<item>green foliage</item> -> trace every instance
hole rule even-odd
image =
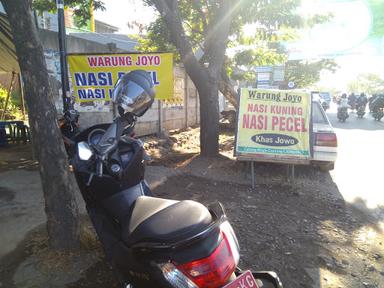
[[[74,12],[75,20],[76,23],[79,27],[87,25],[87,23],[90,19],[91,15],[90,10],[90,6],[93,5],[93,10],[100,10],[105,11],[104,2],[101,0],[65,0],[64,3],[66,8],[72,8]],[[32,0],[33,9],[41,13],[45,11],[54,12],[56,11],[56,0]]]
[[[7,106],[5,117],[5,119],[9,120],[14,119],[21,119],[22,115],[20,107],[19,95],[20,91],[12,91]],[[6,101],[6,100],[8,93],[6,88],[0,86],[0,114],[1,116],[5,107]]]
[[[249,49],[239,52],[234,56],[232,65],[237,68],[232,70],[231,77],[235,80],[248,80],[254,82],[256,76],[254,71],[255,67],[259,66],[270,65],[276,65],[285,62],[287,56],[283,53],[279,53],[277,49],[275,49],[268,47],[258,47],[255,49]]]
[[[255,79],[254,66],[282,64],[287,60],[287,54],[280,42],[296,39],[298,28],[309,27],[329,20],[332,15],[314,15],[304,18],[297,13],[297,9],[300,5],[300,0],[244,0],[233,2],[232,12],[234,17],[231,25],[229,42],[227,47],[236,52],[225,60],[226,69],[233,80],[251,80]],[[214,33],[216,27],[211,27],[213,20],[213,11],[220,1],[195,0],[197,1],[179,0],[178,4],[185,31],[195,51],[200,48],[209,50],[210,33]],[[160,15],[147,29],[148,33],[140,42],[140,50],[150,52],[159,51],[167,51],[176,53],[176,60],[180,59],[176,48],[171,42],[170,36],[166,26]],[[311,70],[311,74],[306,82],[311,83],[317,78],[320,71],[313,71],[316,67],[320,68],[322,64],[327,65],[327,61],[300,67],[306,70]],[[252,25],[253,33],[245,33],[243,28],[247,25]],[[144,0],[148,5],[152,5],[152,0]],[[203,58],[202,61],[209,63],[209,59]]]
[[[369,95],[380,93],[384,93],[384,79],[379,76],[379,75],[371,73],[366,73],[368,74],[362,74],[358,75],[357,79],[352,81],[347,85],[348,89],[348,92],[361,93],[371,94]]]
[[[180,62],[180,57],[176,48],[172,43],[170,33],[166,28],[166,24],[164,23],[163,19],[159,17],[153,22],[149,25],[148,30],[146,37],[136,37],[139,42],[138,50],[142,52],[169,52],[173,53],[175,62]],[[134,36],[130,36],[134,38]]]
[[[320,72],[323,70],[328,70],[334,72],[337,70],[338,66],[334,60],[330,59],[323,59],[318,61],[312,62],[300,60],[293,60],[286,62],[286,68],[285,73],[286,73],[285,77],[287,81],[294,81],[296,88],[306,88],[319,81],[320,79]]]
[[[384,2],[381,0],[368,0],[367,3],[369,5],[372,17],[372,22],[371,35],[369,36],[380,38],[384,36],[384,16],[383,18],[384,12]]]

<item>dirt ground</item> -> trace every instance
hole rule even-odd
[[[153,191],[156,196],[174,199],[192,199],[206,204],[215,201],[222,202],[239,240],[241,248],[241,256],[240,267],[244,269],[263,270],[272,270],[277,272],[285,287],[314,287],[319,288],[336,287],[384,287],[384,235],[379,222],[343,200],[330,174],[307,167],[298,167],[296,180],[289,184],[286,179],[286,168],[282,165],[258,164],[256,168],[256,186],[253,190],[250,186],[249,167],[244,163],[238,163],[233,159],[232,154],[234,136],[230,130],[223,127],[220,139],[221,157],[214,159],[203,159],[198,156],[199,128],[191,128],[184,131],[173,131],[161,138],[147,137],[143,138],[146,149],[153,159],[149,165],[175,169],[177,175],[169,178]],[[34,229],[16,249],[0,260],[0,287],[43,287],[35,284],[47,279],[40,275],[39,281],[25,281],[25,276],[20,276],[20,266],[33,262],[40,274],[47,274],[54,284],[45,287],[118,287],[113,274],[106,263],[100,246],[94,239],[91,226],[86,217],[83,220],[83,250],[77,255],[54,255],[47,248],[45,231],[43,225]],[[63,277],[57,275],[72,273],[71,265],[60,265],[56,263],[77,263],[87,261],[74,281],[52,279]],[[0,166],[0,171],[16,168],[17,163],[7,163],[3,161]],[[34,169],[34,163],[28,162],[26,169]]]

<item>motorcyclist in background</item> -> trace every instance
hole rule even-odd
[[[342,108],[351,108],[351,106],[349,104],[349,99],[347,99],[347,94],[345,93],[343,93],[340,99],[338,105],[339,103],[338,110]]]
[[[356,109],[356,98],[357,98],[355,94],[352,92],[348,97],[348,101],[347,103],[351,106],[349,107],[353,110]]]
[[[378,94],[373,94],[368,100],[370,113],[374,112],[373,111],[373,103],[378,96]]]
[[[356,106],[357,114],[358,118],[362,118],[365,115],[366,105],[368,101],[368,100],[365,94],[363,93],[362,92],[358,98],[357,98],[356,102]]]
[[[372,102],[372,115],[376,121],[377,120],[380,121],[384,116],[384,94],[379,94]]]
[[[356,109],[358,110],[361,105],[362,107],[363,105],[364,111],[368,101],[367,96],[363,93],[362,92],[358,98],[357,97],[356,104]]]

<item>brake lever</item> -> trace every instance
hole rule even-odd
[[[86,186],[90,186],[91,183],[93,179],[94,173],[91,173],[89,178],[86,184]]]
[[[103,175],[103,160],[99,158],[98,160],[97,158],[96,169],[96,173],[98,177],[102,177]]]

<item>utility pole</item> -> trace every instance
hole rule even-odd
[[[62,91],[63,109],[65,113],[69,108],[69,99],[67,96],[67,92],[69,89],[68,73],[67,60],[66,55],[67,57],[66,34],[65,26],[64,11],[64,0],[56,0],[58,17],[58,36],[59,40],[60,58],[61,73]]]

